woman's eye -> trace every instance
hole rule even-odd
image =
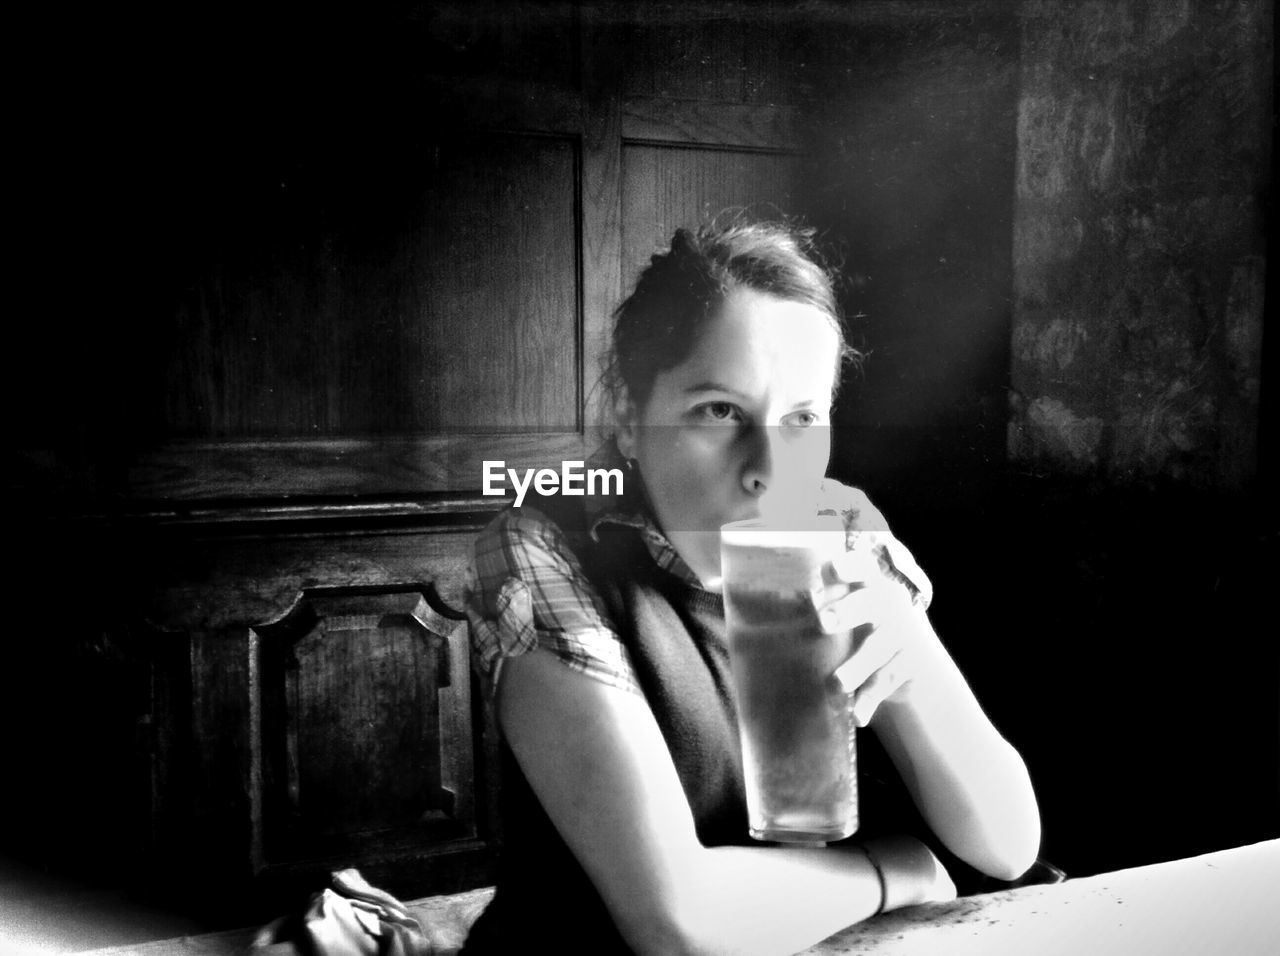
[[[710,402],[699,406],[698,411],[701,417],[712,422],[737,422],[741,417],[736,406],[729,402]]]
[[[808,428],[818,424],[819,420],[819,415],[811,411],[799,411],[790,415],[784,420],[784,424],[789,427]]]

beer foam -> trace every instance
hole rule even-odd
[[[768,519],[755,519],[728,524],[721,527],[722,567],[725,587],[784,594],[808,591],[821,584],[821,564],[843,551],[845,539],[844,522],[837,516],[809,514],[798,520],[779,525]]]

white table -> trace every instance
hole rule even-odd
[[[931,956],[938,953],[948,956],[1162,956],[1280,956],[1280,839],[1195,857],[1080,878],[1053,885],[1027,887],[887,913],[846,929],[804,952],[810,956]]]

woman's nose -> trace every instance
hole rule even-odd
[[[742,485],[749,494],[757,497],[763,495],[769,488],[773,479],[776,457],[780,450],[777,446],[780,430],[775,427],[756,426],[747,430],[744,436],[745,448],[745,458],[742,473]]]

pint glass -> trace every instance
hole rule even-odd
[[[843,520],[823,517],[806,526],[781,528],[757,520],[731,523],[721,528],[722,575],[731,668],[737,697],[750,832],[758,840],[803,843],[834,841],[851,835],[858,827],[855,725],[846,696],[833,672],[850,654],[852,633],[823,634],[813,602],[822,589],[822,564],[843,551],[845,539]]]

